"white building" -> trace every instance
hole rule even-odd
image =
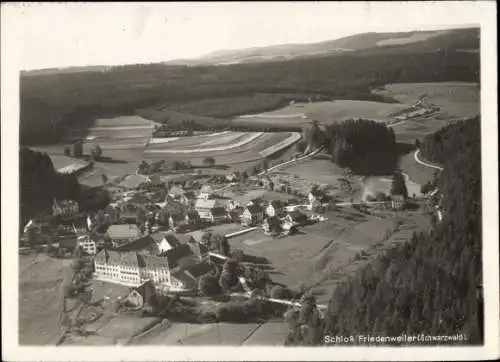
[[[78,237],[77,242],[77,246],[82,247],[82,248],[87,254],[91,255],[95,255],[97,251],[97,246],[96,242],[86,235]]]

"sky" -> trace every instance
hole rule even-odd
[[[96,65],[111,65],[168,61],[174,59],[198,57],[217,50],[243,48],[291,43],[308,43],[334,39],[349,35],[371,31],[385,32],[450,28],[479,25],[485,3],[477,2],[305,2],[241,2],[219,3],[215,2],[179,3],[3,3],[4,10],[8,10],[2,20],[2,28],[6,26],[6,36],[14,38],[18,54],[19,68],[25,70],[58,67]]]

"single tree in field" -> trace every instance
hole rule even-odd
[[[203,161],[203,165],[208,166],[210,167],[215,165],[215,159],[212,157],[205,157]]]
[[[101,177],[103,183],[107,183],[108,179],[108,177],[104,174],[102,174]]]
[[[402,173],[399,170],[394,173],[392,180],[391,189],[391,194],[394,195],[401,195],[406,199],[408,196],[408,192],[406,184],[405,179]]]
[[[65,147],[64,150],[64,154],[69,157],[71,156],[71,151],[69,147]]]
[[[241,180],[241,181],[246,182],[248,178],[248,173],[245,171],[243,171],[240,176]]]

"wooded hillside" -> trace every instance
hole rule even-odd
[[[358,272],[355,277],[337,288],[331,298],[324,322],[305,327],[293,326],[287,343],[294,344],[317,344],[322,342],[317,335],[352,335],[365,334],[391,336],[406,334],[452,335],[456,333],[463,333],[469,338],[465,343],[475,344],[482,343],[482,312],[483,308],[481,295],[482,277],[481,182],[480,119],[474,118],[436,132],[447,137],[428,136],[423,142],[429,150],[447,150],[427,153],[429,160],[444,163],[444,169],[440,174],[437,183],[444,196],[442,204],[444,216],[442,221],[428,232],[413,236],[409,242],[394,248]],[[310,331],[319,328],[323,333]]]

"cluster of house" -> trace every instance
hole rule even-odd
[[[94,256],[94,278],[120,284],[132,286],[137,286],[149,281],[153,283],[157,290],[165,292],[170,291],[194,291],[197,287],[199,278],[211,272],[211,266],[208,260],[208,249],[201,243],[191,236],[167,232],[160,238],[149,235],[126,241],[122,238],[126,235],[119,235],[120,240],[116,240],[112,248],[104,248]]]

